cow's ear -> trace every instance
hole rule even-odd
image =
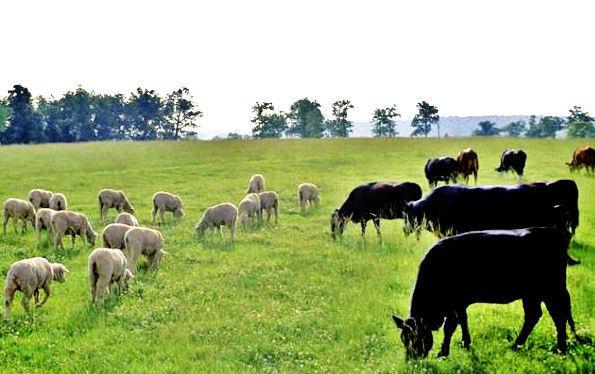
[[[394,322],[399,329],[404,329],[405,327],[405,321],[399,317],[395,315],[392,315],[392,318]]]

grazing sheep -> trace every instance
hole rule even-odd
[[[33,204],[24,200],[13,198],[8,198],[4,203],[4,212],[3,231],[6,235],[6,227],[10,218],[13,220],[13,225],[15,233],[17,232],[17,221],[20,220],[22,221],[22,233],[25,233],[27,228],[27,221],[31,221],[33,228],[35,225],[35,210]]]
[[[25,311],[29,314],[29,301],[33,295],[37,307],[41,307],[47,300],[50,295],[50,285],[53,279],[61,283],[65,281],[65,274],[70,271],[63,265],[58,263],[50,263],[47,259],[40,257],[36,257],[18,261],[12,264],[7,275],[5,293],[4,318],[9,320],[10,314],[10,310],[16,291],[20,291],[24,294],[21,302]],[[39,288],[44,290],[45,296],[43,301],[39,302]]]
[[[264,177],[260,174],[254,174],[250,179],[249,187],[246,193],[248,194],[251,193],[259,193],[265,191],[265,182]]]
[[[131,214],[126,212],[123,212],[118,214],[118,215],[114,221],[114,223],[120,223],[125,224],[131,226],[139,226],[139,222],[135,216]]]
[[[66,210],[67,208],[67,200],[64,194],[60,193],[56,193],[51,196],[51,197],[49,201],[49,208],[57,211],[62,210]]]
[[[302,211],[304,211],[308,202],[311,208],[313,204],[317,207],[319,203],[318,187],[311,183],[303,183],[298,186],[298,193],[299,203]]]
[[[106,248],[95,248],[88,257],[88,269],[91,291],[92,302],[100,305],[103,301],[103,296],[106,289],[109,289],[110,296],[113,292],[112,286],[117,283],[117,292],[120,293],[126,288],[130,279],[134,277],[132,273],[127,267],[128,262],[122,251],[116,249]]]
[[[51,240],[52,236],[51,225],[51,220],[53,216],[56,211],[52,209],[46,208],[41,208],[36,212],[35,221],[35,230],[36,234],[37,244],[39,247],[41,240],[41,230],[47,230],[48,236],[48,240],[52,241]]]
[[[221,234],[221,226],[225,226],[229,228],[231,236],[231,242],[234,243],[235,231],[235,226],[238,213],[238,209],[233,203],[221,203],[207,208],[199,222],[195,226],[195,230],[199,238],[203,236],[206,229],[213,230],[215,227]]]
[[[163,254],[168,254],[163,250],[164,244],[164,240],[162,234],[158,231],[153,229],[141,227],[131,227],[126,233],[124,238],[125,246],[124,253],[128,261],[128,268],[134,273],[136,269],[136,264],[140,255],[145,255],[149,261],[149,269],[154,270],[158,269],[160,260]]]
[[[47,190],[41,189],[34,189],[29,192],[29,201],[32,203],[36,210],[40,208],[49,208],[49,201],[53,194],[53,192]]]
[[[108,208],[115,208],[119,212],[124,211],[131,214],[135,214],[134,207],[130,203],[127,197],[123,191],[118,191],[110,189],[104,189],[99,192],[98,197],[100,215],[102,220],[106,219]]]
[[[267,220],[268,222],[273,211],[275,215],[275,223],[279,222],[278,221],[278,214],[279,198],[276,192],[272,191],[266,191],[258,194],[260,199],[261,205],[261,210],[260,214],[262,218],[262,211],[266,209],[267,215]]]
[[[247,223],[256,221],[260,222],[262,218],[261,204],[259,195],[255,193],[250,193],[245,196],[240,203],[238,207],[238,218],[244,229]]]
[[[60,246],[63,250],[62,238],[67,232],[71,234],[73,248],[76,235],[81,236],[86,247],[89,240],[93,246],[98,235],[93,229],[87,217],[83,214],[70,211],[56,211],[51,219],[51,228],[53,235],[53,240],[54,248]]]
[[[153,207],[152,214],[152,222],[155,223],[155,217],[158,210],[160,218],[162,224],[165,223],[164,218],[164,212],[168,211],[173,213],[174,218],[179,219],[185,214],[182,208],[182,201],[180,197],[167,192],[159,191],[154,194],[152,198]]]
[[[117,223],[107,225],[102,232],[103,245],[107,248],[114,248],[122,250],[124,249],[124,237],[126,233],[129,229],[133,227],[125,224]]]

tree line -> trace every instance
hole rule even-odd
[[[109,95],[97,94],[80,87],[73,91],[69,91],[59,98],[38,96],[34,98],[26,87],[19,85],[14,85],[5,98],[0,98],[0,142],[4,144],[21,143],[66,142],[75,142],[130,139],[134,140],[179,139],[194,136],[197,128],[197,120],[204,114],[197,109],[189,90],[185,87],[175,90],[163,97],[153,90],[140,88],[126,96],[122,94]]]

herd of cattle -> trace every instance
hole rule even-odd
[[[447,185],[435,188],[423,199],[420,185],[409,182],[398,184],[382,182],[374,182],[354,188],[342,206],[331,214],[330,224],[333,238],[341,235],[347,222],[360,223],[363,236],[368,221],[372,220],[380,238],[380,219],[405,219],[404,230],[407,235],[425,229],[443,238],[430,248],[421,262],[411,302],[410,318],[393,317],[409,358],[426,357],[433,346],[432,333],[444,325],[444,339],[439,355],[448,356],[450,340],[457,326],[461,325],[464,347],[470,347],[466,308],[473,303],[506,303],[522,299],[525,315],[524,324],[514,346],[523,345],[541,315],[541,302],[545,303],[557,329],[559,351],[565,352],[567,347],[566,323],[578,340],[571,312],[570,298],[566,285],[566,266],[581,263],[568,255],[570,240],[579,224],[578,191],[576,183],[570,179],[557,181],[526,183],[508,186],[491,186],[469,187],[457,185]],[[427,160],[425,171],[430,187],[435,187],[438,181],[455,182],[460,174],[467,180],[472,174],[477,182],[478,160],[477,153],[470,148],[461,151],[456,159],[445,157]],[[522,177],[527,156],[523,150],[510,149],[503,152],[497,172],[502,172],[511,169]],[[584,167],[592,174],[595,168],[595,148],[585,147],[577,149],[568,165],[572,171]]]

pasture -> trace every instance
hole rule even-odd
[[[100,309],[91,307],[86,265],[91,248],[84,248],[78,238],[73,250],[65,239],[65,250],[55,251],[45,244],[37,250],[31,226],[25,237],[14,233],[10,225],[7,236],[0,236],[0,273],[3,279],[12,261],[40,255],[65,264],[71,271],[65,284],[53,283],[51,299],[29,320],[16,299],[11,322],[0,322],[0,367],[2,371],[175,372],[301,371],[342,372],[366,371],[383,372],[593,372],[595,365],[595,348],[570,341],[569,353],[565,356],[553,353],[556,341],[554,325],[546,311],[524,347],[516,352],[509,349],[521,326],[523,314],[520,301],[507,305],[473,305],[468,310],[472,347],[468,352],[459,346],[460,329],[456,330],[448,359],[436,359],[443,332],[434,333],[434,346],[429,359],[407,363],[390,314],[407,315],[412,287],[422,255],[437,238],[425,231],[419,240],[403,236],[402,221],[381,221],[384,242],[380,244],[370,221],[366,240],[361,239],[359,227],[350,223],[341,241],[330,240],[329,215],[357,184],[377,180],[411,181],[422,185],[425,195],[429,189],[422,170],[428,156],[455,155],[458,150],[472,145],[479,154],[479,184],[515,184],[514,174],[501,176],[494,171],[503,148],[520,146],[528,153],[525,180],[574,178],[579,186],[580,225],[569,252],[583,263],[568,269],[568,280],[578,332],[593,338],[595,330],[595,177],[570,172],[564,163],[585,140],[550,140],[491,138],[463,138],[459,139],[385,139],[107,143],[0,147],[0,198],[17,197],[25,199],[30,188],[45,188],[67,194],[70,209],[88,214],[96,231],[101,231],[96,194],[102,188],[124,189],[135,208],[141,224],[150,226],[151,194],[162,189],[182,196],[186,214],[178,224],[167,214],[168,223],[162,228],[168,253],[156,274],[141,268],[126,295]],[[277,191],[281,197],[280,222],[245,231],[239,228],[235,246],[228,243],[229,231],[195,240],[193,228],[207,206],[228,200],[238,205],[253,173],[263,173],[268,189]],[[317,184],[321,191],[321,207],[301,215],[297,203],[296,186],[305,181]]]

